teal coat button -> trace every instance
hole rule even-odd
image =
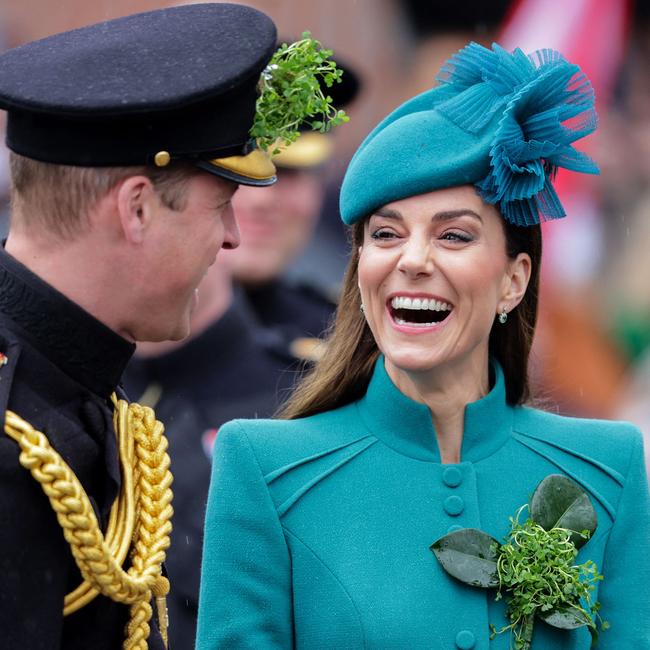
[[[475,636],[471,631],[467,630],[461,630],[456,636],[455,642],[457,647],[461,650],[471,650],[475,645]]]
[[[460,514],[464,509],[464,501],[460,496],[454,495],[453,496],[447,497],[444,502],[444,509],[447,514],[452,516],[456,516]]]
[[[460,470],[456,467],[449,467],[444,470],[442,478],[444,484],[449,487],[456,487],[460,485],[462,481],[462,475]]]

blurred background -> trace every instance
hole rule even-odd
[[[326,194],[313,242],[287,273],[295,278],[309,282],[334,295],[347,259],[347,240],[337,214],[338,187],[349,158],[371,126],[405,99],[432,86],[439,64],[471,39],[487,45],[495,40],[509,48],[518,46],[527,52],[544,46],[559,50],[588,73],[597,91],[600,130],[579,145],[594,157],[602,169],[601,177],[583,178],[559,175],[557,185],[569,218],[544,225],[545,251],[541,319],[534,351],[534,369],[537,394],[547,408],[579,416],[631,419],[650,432],[650,73],[650,4],[645,0],[514,0],[328,0],[246,0],[275,19],[280,35],[296,39],[305,29],[352,66],[362,80],[362,89],[347,111],[352,120],[333,134],[335,154],[319,172]],[[5,48],[93,22],[173,4],[159,0],[0,0],[0,47]],[[6,229],[8,178],[5,150],[0,154],[0,188]]]

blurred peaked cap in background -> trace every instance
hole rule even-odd
[[[380,122],[359,147],[348,167],[341,190],[340,207],[343,221],[350,225],[370,214],[377,208],[393,201],[444,188],[473,184],[486,203],[497,204],[503,217],[513,225],[526,226],[565,216],[564,210],[552,185],[555,170],[560,167],[584,173],[598,173],[598,167],[589,157],[573,148],[572,143],[595,130],[597,121],[591,84],[579,67],[566,61],[558,52],[545,48],[526,56],[519,48],[510,53],[494,43],[491,50],[471,42],[443,64],[437,79],[441,84],[409,100]]]
[[[287,146],[280,145],[280,153],[273,156],[273,162],[277,167],[289,169],[307,169],[317,167],[327,161],[333,152],[333,145],[328,134],[312,131],[308,122],[301,127],[301,134],[296,141]],[[344,108],[356,98],[362,87],[362,81],[357,71],[334,52],[332,58],[343,73],[340,82],[336,82],[329,88],[321,79],[321,88],[324,95],[332,97],[332,105],[338,109]],[[298,39],[280,39],[278,45],[285,43],[291,43]],[[312,119],[318,119],[317,115]]]
[[[338,68],[342,70],[343,74],[340,83],[335,83],[328,89],[323,83],[323,90],[324,94],[331,96],[333,105],[338,108],[343,108],[354,100],[357,96],[362,88],[362,81],[357,71],[345,60],[334,53],[332,57],[336,62]]]
[[[459,2],[451,2],[447,0],[399,0],[398,5],[407,19],[408,23],[415,35],[422,37],[437,33],[468,31],[481,32],[486,32],[499,26],[513,4],[513,0],[463,0]]]
[[[255,115],[256,84],[275,49],[277,37],[274,23],[264,14],[247,6],[215,3],[180,6],[132,15],[51,36],[0,54],[0,107],[8,111],[7,146],[23,156],[50,163],[92,167],[154,164],[162,167],[174,161],[191,161],[213,173],[247,184],[269,184],[275,181],[273,164],[258,151],[241,165],[252,149],[248,133]],[[218,166],[208,162],[218,158]]]

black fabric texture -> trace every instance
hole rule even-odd
[[[328,327],[333,319],[336,306],[324,293],[310,285],[296,283],[280,278],[263,285],[246,288],[246,295],[252,308],[260,322],[267,327],[279,329],[288,340],[304,337],[320,337]]]
[[[20,334],[43,353],[59,368],[100,396],[107,396],[114,390],[128,361],[135,350],[135,345],[125,340],[38,277],[0,247],[0,312],[10,318],[15,328],[20,328]]]

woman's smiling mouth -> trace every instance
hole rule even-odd
[[[428,295],[418,295],[394,294],[387,300],[387,308],[392,321],[400,330],[404,328],[421,330],[434,328],[438,328],[449,316],[453,310],[453,305],[445,300]]]

